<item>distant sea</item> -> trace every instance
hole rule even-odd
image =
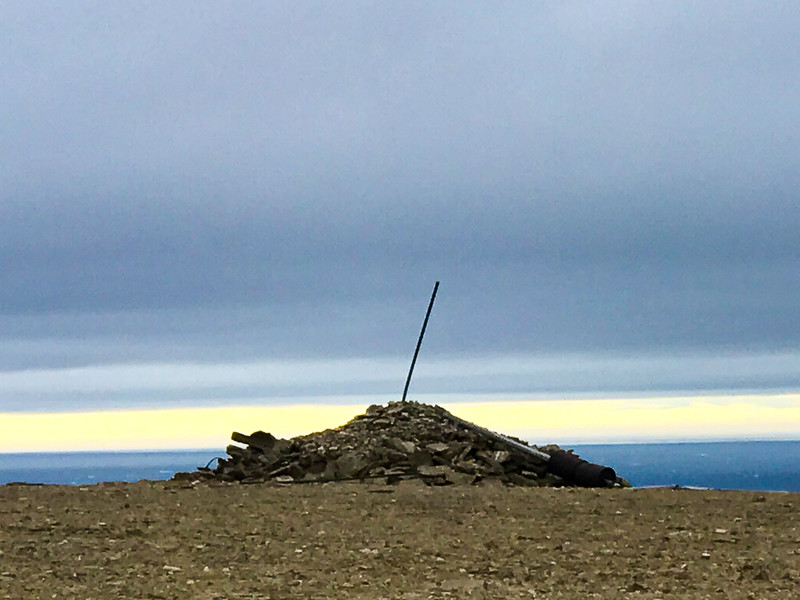
[[[729,442],[653,443],[592,445],[562,445],[573,450],[586,460],[614,468],[616,472],[637,487],[656,486],[692,486],[716,489],[728,489],[800,492],[800,441],[736,441]],[[0,484],[14,482],[79,485],[110,481],[167,480],[179,471],[193,471],[210,463],[214,466],[216,457],[224,457],[224,452],[217,450],[198,450],[194,451],[33,453],[0,454]]]
[[[637,487],[656,486],[691,486],[715,489],[727,489],[800,492],[800,441],[733,441],[729,442],[699,442],[564,446],[572,449],[587,461],[613,467],[616,472]]]
[[[215,457],[225,457],[225,450],[194,450],[188,451],[118,452],[15,453],[0,453],[0,484],[14,482],[78,485],[86,485],[102,482],[117,481],[134,482],[142,479],[153,480],[167,480],[180,471],[193,471],[212,462],[211,467],[216,465]]]

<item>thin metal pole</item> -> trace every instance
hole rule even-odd
[[[439,284],[437,280],[435,283],[430,301],[418,340],[416,347],[405,384],[402,399],[402,401],[406,401],[406,398],[412,375],[422,342],[435,299]]]

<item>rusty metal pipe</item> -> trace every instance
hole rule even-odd
[[[616,473],[612,468],[588,462],[576,455],[563,450],[555,450],[550,455],[548,465],[551,472],[577,485],[585,487],[611,487],[617,481]]]

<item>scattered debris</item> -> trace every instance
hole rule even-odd
[[[226,450],[229,458],[219,460],[215,469],[200,468],[196,473],[177,473],[175,479],[196,479],[200,477],[245,483],[273,482],[280,484],[356,480],[381,480],[391,484],[406,479],[419,479],[429,485],[471,484],[492,480],[519,486],[560,486],[572,484],[595,485],[570,476],[575,470],[574,465],[587,465],[611,479],[599,479],[597,485],[626,485],[611,469],[588,463],[554,445],[540,447],[530,446],[524,441],[499,435],[457,418],[441,407],[414,402],[392,402],[387,405],[375,405],[343,426],[286,440],[259,430],[249,435],[233,432],[231,439],[241,445],[230,444]],[[563,469],[565,458],[569,464],[570,471]]]

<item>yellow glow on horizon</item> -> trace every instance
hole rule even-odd
[[[547,438],[616,441],[648,439],[677,439],[715,437],[800,437],[800,394],[765,395],[630,399],[563,400],[528,402],[500,402],[496,404],[452,404],[447,407],[463,418],[481,424],[490,429],[501,429],[527,439],[546,440]]]
[[[800,439],[800,394],[721,396],[667,398],[566,400],[517,400],[451,402],[443,397],[429,399],[463,418],[493,430],[519,436],[539,444],[563,441],[605,442],[653,439],[694,439],[708,437],[776,437]],[[84,412],[80,413],[0,413],[0,452],[206,448],[224,449],[233,430],[248,433],[260,429],[281,437],[291,437],[340,426],[367,409],[368,403],[360,404],[312,404],[277,406],[244,406]]]
[[[104,450],[130,450],[192,448],[226,448],[233,430],[248,434],[261,428],[281,437],[291,437],[341,425],[366,409],[367,405],[295,405],[274,407],[242,406],[214,408],[185,408],[86,412],[74,413],[8,413],[0,415],[0,452]]]

